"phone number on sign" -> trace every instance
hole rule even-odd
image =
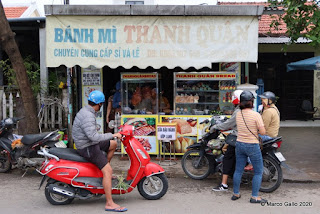
[[[264,202],[266,203],[261,203],[261,206],[266,206],[277,207],[281,206],[292,207],[311,207],[313,205],[312,202]]]

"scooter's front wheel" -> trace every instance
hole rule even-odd
[[[206,178],[210,175],[211,169],[211,164],[207,156],[206,155],[202,156],[200,156],[200,151],[198,150],[188,150],[183,156],[181,160],[182,167],[187,176],[188,176],[193,179],[197,180],[201,180]]]
[[[145,198],[149,200],[155,200],[159,199],[166,194],[168,187],[168,180],[165,174],[157,174],[151,176],[142,178],[138,184],[138,190],[141,195]]]

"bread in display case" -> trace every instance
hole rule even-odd
[[[228,115],[232,114],[234,108],[232,104],[232,93],[236,88],[236,73],[232,72],[195,72],[185,73],[179,72],[175,73],[174,80],[174,109],[176,115],[204,115],[221,114]]]

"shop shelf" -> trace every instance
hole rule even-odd
[[[177,90],[177,92],[198,92],[196,93],[201,92],[219,92],[219,90]]]
[[[202,102],[200,103],[176,103],[176,105],[206,105],[215,104],[219,104],[219,102]]]

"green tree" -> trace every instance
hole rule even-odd
[[[273,15],[273,21],[270,27],[277,30],[281,23],[285,23],[287,27],[286,35],[291,38],[290,43],[296,42],[299,37],[303,37],[312,40],[311,45],[316,48],[320,47],[320,12],[319,8],[320,4],[320,0],[268,0],[271,7],[277,7],[284,10],[284,13],[279,15]]]
[[[33,61],[31,56],[29,56],[24,59],[23,58],[24,65],[26,69],[27,74],[32,90],[35,96],[36,97],[38,93],[39,93],[41,88],[40,83],[40,68],[39,64],[34,61]],[[19,86],[17,79],[16,74],[11,64],[9,59],[1,61],[0,62],[0,68],[2,68],[5,76],[8,82],[8,86],[14,88]]]

